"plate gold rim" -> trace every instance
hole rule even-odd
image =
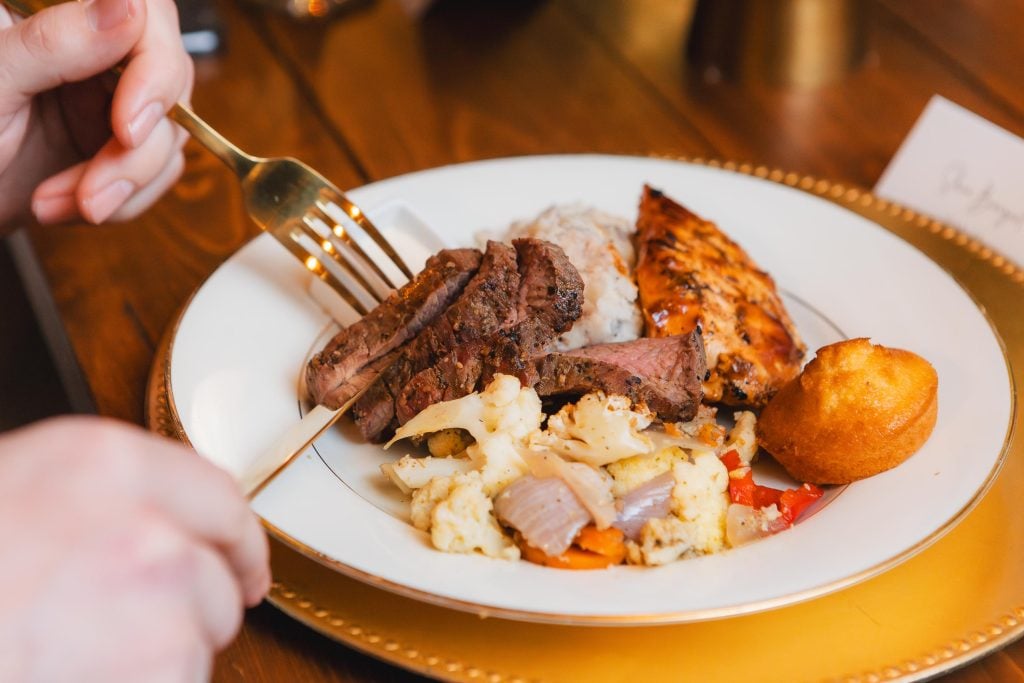
[[[693,158],[654,156],[661,159],[719,168],[760,178],[806,191],[851,210],[893,232],[892,222],[924,229],[966,251],[1004,276],[1013,284],[1024,285],[1024,272],[1009,260],[959,230],[896,203],[883,199],[856,187],[760,165]],[[958,666],[1002,646],[1024,634],[1024,607],[1016,607],[985,630],[992,636],[977,632],[969,638],[954,640],[952,646],[938,650],[941,655],[886,667],[884,672],[869,672],[846,677],[850,680],[872,680],[878,677],[891,678],[894,672],[916,679]],[[992,486],[1005,460],[1013,437],[1017,415],[1017,382],[1002,335],[973,292],[941,263],[932,259],[968,293],[991,326],[1001,347],[1011,381],[1011,410],[1009,423],[998,461],[984,484],[968,504],[930,536],[898,556],[857,575],[801,594],[800,599],[785,598],[784,605],[791,605],[841,589],[876,575],[902,562],[932,544],[964,518]],[[276,583],[269,600],[295,618],[323,633],[397,665],[455,680],[463,680],[458,671],[472,671],[472,667],[451,668],[450,664],[442,671],[403,652],[401,646],[377,647],[380,636],[339,632],[331,627],[332,616],[323,610],[308,612],[310,603],[283,583]],[[169,385],[170,350],[181,319],[180,314],[165,337],[165,344],[151,375],[147,420],[152,428],[189,443],[179,420]],[[270,534],[310,558],[375,587],[393,590],[386,581],[358,571],[322,556],[267,523]],[[553,623],[615,625],[674,623],[671,618],[660,620],[641,615],[635,619],[617,617],[588,621],[553,619]],[[466,612],[466,607],[447,599],[426,599],[416,591],[398,590],[398,594]],[[471,605],[471,612],[488,616],[523,618],[498,610]],[[716,610],[706,620],[763,610]],[[765,609],[779,606],[779,600],[764,601]],[[524,613],[528,622],[540,621],[535,613]],[[191,301],[191,296],[182,309],[182,315]],[[464,680],[478,680],[477,676],[470,676]]]

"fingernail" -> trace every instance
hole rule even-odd
[[[160,103],[156,102],[151,102],[143,107],[135,116],[128,125],[128,134],[133,147],[138,147],[148,136],[152,131],[157,122],[164,116],[164,110]]]
[[[93,31],[105,31],[114,28],[134,16],[131,0],[89,0],[85,9],[87,19]]]
[[[58,196],[38,198],[34,199],[31,206],[32,212],[38,222],[42,224],[61,222],[73,218],[77,213],[74,195],[58,195]]]
[[[112,183],[95,193],[83,202],[87,220],[91,222],[98,224],[110,217],[131,195],[134,190],[134,185],[130,181],[122,179]]]

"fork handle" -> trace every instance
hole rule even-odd
[[[167,114],[171,120],[180,125],[195,139],[202,144],[234,172],[240,179],[244,179],[250,171],[261,159],[245,153],[239,148],[228,140],[186,106],[180,103],[175,103]]]
[[[261,159],[245,153],[210,126],[184,104],[175,103],[167,114],[168,118],[185,128],[193,137],[219,158],[241,178],[245,177],[248,173]],[[25,17],[56,5],[61,4],[68,0],[2,0],[2,3]],[[122,68],[118,66],[111,70],[120,76]]]

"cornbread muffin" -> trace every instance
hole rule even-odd
[[[895,467],[920,448],[929,436],[936,422],[938,377],[934,369],[926,360],[911,352],[872,344],[867,339],[859,338],[824,346],[798,377],[783,387],[764,409],[757,423],[757,441],[797,480],[820,484],[845,484]]]

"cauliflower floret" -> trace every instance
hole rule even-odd
[[[742,462],[747,465],[756,460],[758,449],[755,433],[756,421],[755,413],[748,411],[741,411],[734,414],[735,425],[729,434],[728,441],[721,447],[720,452],[725,453],[731,450],[736,450]]]
[[[529,469],[520,454],[515,441],[512,436],[506,433],[496,433],[487,439],[471,446],[466,450],[467,454],[479,471],[484,490],[490,495],[495,495],[513,481],[526,473]]]
[[[691,523],[690,538],[694,551],[700,554],[717,552],[725,546],[725,525],[729,499],[727,492],[729,479],[727,469],[713,451],[693,452],[692,462],[677,461],[672,469],[676,483],[672,493],[672,510],[681,521]]]
[[[491,498],[484,492],[479,473],[470,472],[449,477],[436,477],[425,487],[418,490],[414,496],[412,509],[414,526],[430,532],[433,546],[447,552],[471,553],[477,550],[490,557],[513,560],[519,558],[520,551],[502,531],[492,513],[493,508]]]
[[[528,438],[530,434],[539,429],[544,418],[541,401],[538,395],[532,388],[522,387],[518,379],[508,375],[498,374],[481,394],[484,406],[484,424],[488,432],[506,434],[514,439],[522,441]]]
[[[631,564],[648,565],[660,565],[672,562],[688,553],[693,554],[693,537],[694,531],[692,522],[685,522],[674,516],[661,519],[649,519],[641,530],[639,543],[629,542],[627,546],[627,559]]]
[[[684,451],[676,446],[662,449],[651,455],[640,455],[623,459],[607,465],[606,470],[613,478],[612,492],[617,497],[621,497],[630,491],[664,473],[672,470],[674,463],[678,460],[686,460],[688,457]]]
[[[431,515],[437,504],[447,498],[454,483],[454,479],[456,475],[451,476],[437,476],[433,478],[424,486],[416,490],[413,495],[410,506],[410,514],[413,525],[420,530],[429,531],[432,523]]]
[[[398,462],[381,464],[380,468],[387,478],[399,488],[403,493],[407,494],[426,485],[433,479],[440,476],[449,476],[470,471],[476,466],[470,459],[450,457],[431,457],[415,458],[409,455],[404,455]]]
[[[473,393],[461,398],[434,404],[426,408],[397,430],[395,435],[386,447],[403,438],[454,428],[466,429],[478,443],[496,432],[505,433],[521,440],[540,427],[543,417],[540,399],[532,388],[523,388],[516,377],[498,374],[485,390]]]
[[[461,398],[432,405],[422,411],[398,430],[388,446],[400,439],[426,433],[458,429],[467,430],[476,442],[464,449],[474,467],[480,471],[483,488],[489,494],[493,494],[528,470],[517,449],[523,446],[530,435],[538,430],[543,420],[541,402],[534,389],[522,387],[518,379],[511,376],[498,374],[485,390]],[[462,466],[452,467],[463,471]]]
[[[547,431],[535,434],[531,443],[554,451],[569,458],[597,468],[622,459],[651,452],[654,446],[647,435],[640,433],[652,422],[653,416],[643,405],[632,410],[630,398],[618,395],[606,396],[602,391],[584,395],[575,405],[569,404],[548,419]]]

